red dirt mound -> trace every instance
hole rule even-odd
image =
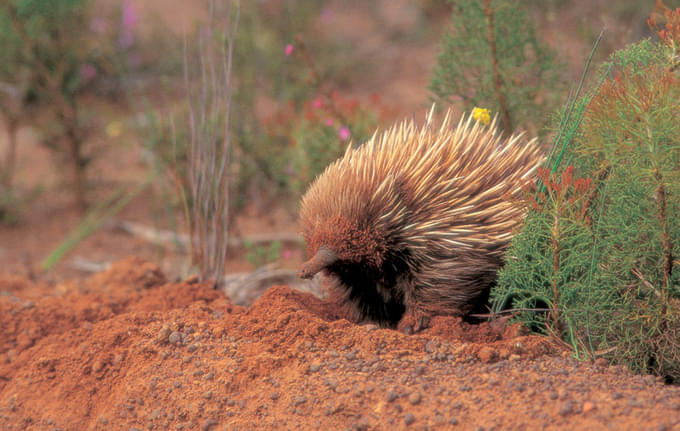
[[[137,259],[128,259],[85,281],[42,287],[14,278],[0,281],[0,430],[119,430],[348,429],[372,430],[391,429],[629,429],[680,430],[680,388],[664,386],[651,377],[634,376],[623,369],[576,362],[544,338],[519,335],[518,327],[471,326],[452,318],[435,318],[427,331],[411,336],[370,325],[356,325],[338,317],[335,309],[312,296],[283,287],[273,287],[247,310],[233,305],[222,294],[196,282],[167,283],[156,266]]]

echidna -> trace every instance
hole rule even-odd
[[[370,320],[385,326],[399,325],[400,329],[420,329],[422,318],[437,314],[466,315],[478,304],[486,301],[502,262],[504,252],[522,216],[522,209],[514,202],[524,182],[540,163],[541,157],[535,141],[521,142],[520,135],[505,138],[497,131],[495,118],[489,127],[463,115],[456,127],[452,124],[450,110],[437,128],[430,110],[424,126],[418,127],[411,121],[404,121],[373,137],[358,148],[349,147],[343,157],[328,166],[310,187],[302,199],[300,215],[302,232],[310,259],[301,266],[297,276],[309,279],[322,270],[332,279],[331,293],[348,307],[356,321]]]

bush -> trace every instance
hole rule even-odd
[[[450,30],[443,36],[442,51],[438,58],[430,87],[438,102],[449,104],[459,101],[467,112],[479,105],[498,113],[502,127],[508,134],[520,126],[535,133],[541,132],[548,119],[543,113],[551,111],[559,99],[561,83],[558,71],[560,66],[555,60],[555,55],[536,36],[535,28],[523,10],[514,2],[503,0],[449,0],[453,7]]]
[[[0,98],[4,113],[15,126],[21,119],[20,114],[29,104],[45,109],[41,119],[42,142],[56,154],[67,161],[72,175],[74,195],[78,205],[83,209],[86,204],[86,170],[93,155],[85,149],[93,121],[92,115],[82,108],[80,98],[103,69],[109,55],[108,44],[90,35],[89,10],[90,2],[86,0],[10,0],[0,3],[0,43],[3,47],[0,59],[0,81],[17,90],[12,102],[16,105],[12,108],[7,98]]]
[[[507,263],[492,294],[495,309],[500,309],[511,300],[522,320],[570,342],[581,357],[605,356],[615,363],[624,364],[638,372],[650,372],[680,382],[680,271],[677,260],[680,250],[680,79],[677,73],[677,48],[680,41],[680,11],[666,12],[667,24],[659,33],[660,42],[643,41],[614,54],[601,69],[602,85],[579,105],[585,108],[578,130],[564,160],[570,160],[570,165],[560,164],[560,177],[543,170],[538,184],[531,186],[526,198],[529,211],[524,228],[514,239],[507,255]]]

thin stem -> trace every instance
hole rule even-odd
[[[501,116],[501,121],[506,134],[512,133],[513,127],[508,106],[502,86],[502,79],[498,62],[498,58],[495,34],[494,12],[491,6],[491,0],[484,0],[483,8],[487,23],[487,40],[489,44],[491,57],[491,63],[495,90]]]

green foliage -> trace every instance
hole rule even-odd
[[[376,97],[369,106],[362,106],[357,100],[344,98],[334,91],[326,100],[320,97],[306,103],[299,113],[291,109],[285,110],[266,127],[271,136],[286,143],[286,148],[282,154],[285,165],[281,166],[277,182],[280,195],[293,197],[295,201],[315,178],[332,162],[339,158],[352,143],[359,144],[369,138],[377,126],[378,122],[377,112],[381,109]]]
[[[492,293],[495,308],[500,309],[512,302],[522,320],[545,332],[559,336],[571,343],[579,357],[605,356],[638,372],[652,372],[680,382],[680,271],[677,258],[680,253],[680,121],[680,78],[672,65],[673,57],[664,54],[666,41],[659,42],[643,41],[614,54],[602,67],[600,74],[604,79],[594,95],[585,95],[576,105],[585,107],[572,143],[558,169],[561,177],[541,169],[540,177],[543,187],[531,186],[527,194],[528,216],[523,229],[515,236],[507,255],[507,264],[499,275],[498,286]],[[676,16],[680,24],[680,9]]]
[[[340,68],[354,70],[352,56],[345,55],[350,48],[326,37],[315,28],[319,20],[322,3],[297,0],[286,0],[263,7],[255,2],[241,2],[239,29],[234,46],[233,61],[233,106],[231,114],[231,206],[237,210],[249,204],[265,208],[273,199],[295,202],[306,185],[329,163],[344,152],[349,141],[340,136],[340,129],[346,126],[354,143],[367,138],[377,125],[377,115],[371,111],[378,104],[360,106],[356,101],[343,97],[334,90],[342,85],[341,80],[351,79],[351,73],[338,74]],[[186,126],[177,120],[172,128],[168,119],[182,114],[181,109],[173,113],[163,112],[164,120],[153,114],[147,115],[145,147],[153,153],[161,169],[170,173],[172,187],[186,185]],[[200,76],[200,62],[195,47],[189,44],[186,51],[190,76]],[[304,35],[313,34],[321,36],[305,40]],[[289,43],[293,52],[287,55],[285,46]]]
[[[20,114],[28,106],[36,106],[41,109],[40,126],[43,143],[70,164],[76,200],[81,207],[85,207],[85,170],[93,156],[84,149],[92,123],[92,115],[81,107],[79,98],[100,74],[110,52],[109,45],[89,33],[89,0],[8,0],[0,4],[0,44],[3,48],[0,58],[0,82],[15,90],[11,98],[0,98],[3,113],[14,123],[20,122]]]
[[[275,261],[278,260],[281,254],[281,241],[275,241],[269,244],[269,246],[260,245],[256,245],[251,242],[246,240],[244,243],[244,247],[246,251],[245,258],[254,268],[259,268]]]
[[[328,77],[339,76],[337,72],[341,66],[352,66],[345,53],[349,48],[322,35],[307,42],[306,49],[313,61],[312,67],[298,56],[301,51],[301,43],[296,42],[296,36],[312,33],[322,8],[322,3],[297,0],[286,0],[273,3],[268,7],[262,7],[255,2],[242,2],[242,18],[234,55],[234,73],[237,84],[234,90],[233,131],[235,174],[233,188],[234,205],[238,208],[250,202],[262,205],[282,193],[295,196],[295,192],[289,189],[292,165],[291,158],[291,137],[295,132],[297,122],[291,114],[301,111],[304,105],[318,90],[316,79],[323,80],[325,85],[335,85]],[[296,123],[289,124],[285,133],[279,120],[284,116]],[[285,42],[295,46],[293,56],[285,55]],[[259,108],[264,104],[265,114]]]
[[[514,2],[506,0],[449,0],[453,7],[450,30],[444,35],[441,53],[434,71],[430,89],[438,101],[448,104],[460,101],[465,111],[470,111],[476,106],[490,109],[499,115],[503,127],[508,133],[519,127],[540,133],[548,119],[545,114],[554,108],[562,86],[559,75],[560,65],[556,62],[554,54],[536,37],[535,30],[525,11]]]

